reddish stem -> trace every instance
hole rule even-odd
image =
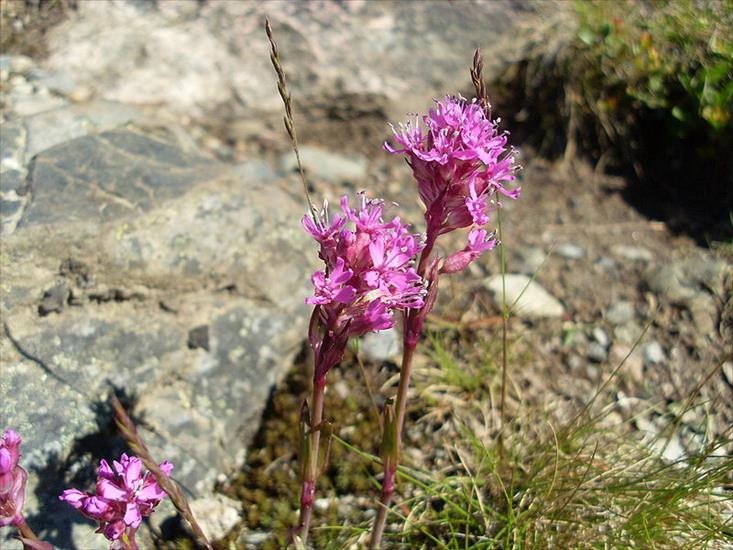
[[[310,430],[310,451],[306,459],[301,490],[301,504],[298,533],[304,545],[307,541],[310,527],[318,470],[318,461],[321,425],[323,416],[325,385],[325,377],[317,374],[314,378],[313,394],[312,401],[313,405],[312,409],[313,413]]]

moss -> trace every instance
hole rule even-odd
[[[300,409],[304,399],[309,396],[309,378],[307,362],[301,361],[273,395],[264,416],[261,428],[253,441],[247,462],[241,473],[227,486],[220,489],[229,496],[241,500],[246,524],[249,530],[272,532],[272,536],[261,548],[268,549],[282,548],[286,543],[290,531],[297,523],[300,485],[298,477],[297,444]],[[376,417],[370,413],[374,408],[365,386],[363,374],[353,357],[349,357],[329,373],[329,383],[325,403],[325,416],[332,424],[334,433],[341,436],[351,444],[367,453],[378,454],[380,437]],[[331,498],[349,495],[377,496],[374,479],[377,469],[335,442],[331,447],[329,460],[318,483],[316,498]],[[318,526],[344,524],[344,508],[332,505],[325,513],[321,512],[314,515],[313,544],[321,549],[333,539],[333,532],[318,532]],[[375,368],[367,367],[372,388],[386,377]],[[334,389],[336,384],[349,389],[348,395],[341,396]],[[347,521],[356,524],[365,518],[353,517]]]

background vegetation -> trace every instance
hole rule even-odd
[[[729,216],[733,205],[733,77],[733,4],[727,1],[703,0],[647,1],[627,0],[623,1],[580,1],[573,3],[572,20],[555,20],[555,29],[545,29],[544,38],[531,41],[518,62],[503,74],[497,83],[502,113],[519,113],[507,125],[521,135],[520,141],[533,144],[542,153],[569,159],[579,153],[592,157],[601,169],[609,168],[632,178],[636,185],[628,194],[645,214],[664,219],[676,229],[694,233],[698,239],[729,237],[733,234]]]

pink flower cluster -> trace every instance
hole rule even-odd
[[[155,508],[166,495],[149,472],[143,472],[143,463],[139,458],[122,454],[119,462],[114,460],[111,468],[106,460],[101,460],[96,487],[96,496],[73,489],[66,490],[59,498],[77,509],[85,516],[99,523],[99,531],[110,541],[119,541],[125,534],[128,539],[134,540],[134,535],[143,518],[151,515]],[[174,465],[165,460],[160,467],[166,475],[170,475]]]
[[[307,303],[316,305],[315,319],[321,322],[327,333],[322,338],[311,330],[311,343],[319,357],[319,362],[324,373],[339,360],[348,337],[391,328],[395,323],[394,310],[422,308],[425,292],[423,283],[413,266],[414,260],[424,245],[418,235],[411,234],[407,226],[397,217],[388,222],[383,221],[384,204],[381,200],[368,199],[362,194],[358,209],[351,208],[345,195],[341,200],[341,213],[329,219],[326,203],[322,212],[314,219],[306,215],[302,221],[304,228],[320,245],[319,257],[326,263],[326,270],[316,272],[311,279],[315,290],[314,295],[306,299]],[[332,357],[326,355],[327,348],[323,346],[323,342],[329,343]]]
[[[24,502],[27,473],[23,468],[19,466],[21,437],[11,429],[7,429],[0,440],[0,527],[11,525],[19,525],[24,522],[22,511]]]
[[[427,237],[430,246],[439,235],[461,228],[472,227],[466,248],[446,260],[441,271],[451,273],[464,268],[484,251],[493,248],[497,242],[483,227],[488,223],[490,211],[497,205],[495,197],[497,193],[516,199],[520,192],[519,188],[509,189],[503,184],[515,180],[514,150],[507,148],[507,133],[497,133],[497,125],[487,117],[479,103],[466,101],[463,97],[446,96],[443,100],[437,101],[435,108],[422,118],[424,130],[417,117],[414,123],[401,124],[398,130],[393,127],[394,137],[399,147],[395,148],[385,142],[385,149],[390,153],[405,154],[418,185],[419,194],[426,207]]]

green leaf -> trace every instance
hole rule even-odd
[[[590,46],[594,44],[595,40],[595,35],[591,29],[586,27],[580,29],[578,33],[578,37],[585,45]]]
[[[681,108],[679,106],[675,106],[671,109],[671,113],[673,117],[682,122],[686,122],[689,118],[688,114]]]

